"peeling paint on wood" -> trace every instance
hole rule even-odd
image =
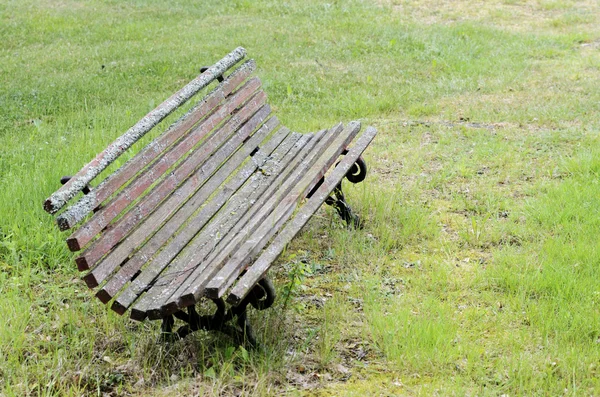
[[[239,122],[239,117],[247,116],[248,107],[244,107],[242,111],[232,115],[233,111],[251,96],[260,86],[260,80],[252,79],[245,84],[231,99],[220,107],[211,116],[201,123],[182,140],[168,150],[154,163],[139,175],[86,223],[71,235],[67,240],[69,247],[77,251],[88,243],[130,204],[141,195],[159,178],[166,172],[183,156],[187,155],[193,147],[205,137],[219,124],[231,115],[234,121]],[[200,156],[204,160],[215,147],[209,145],[214,139],[214,133],[197,149],[186,159],[199,160],[199,157],[195,159],[191,156]],[[255,101],[250,100],[249,105],[260,106],[266,102],[266,95],[261,91],[254,97]],[[119,234],[120,226],[114,225],[111,230],[111,234],[115,236],[117,242],[123,237],[123,233]],[[178,183],[179,179],[169,176],[161,185],[165,182]],[[140,205],[132,208],[132,212],[140,211]],[[182,165],[175,172],[181,174]],[[151,192],[157,191],[160,187],[156,186]],[[123,224],[126,220],[120,219],[119,225]],[[164,189],[162,199],[168,191]]]
[[[282,224],[287,221],[298,204],[321,178],[325,170],[329,169],[360,130],[360,123],[350,123],[326,149],[322,155],[315,159],[313,163],[299,172],[291,182],[293,187],[285,196],[279,197],[275,200],[276,207],[269,216],[256,230],[207,284],[205,288],[205,295],[211,298],[220,298],[224,293],[235,281],[243,270],[244,266],[253,260],[258,252],[263,248],[279,229]]]
[[[317,143],[321,140],[326,131],[321,131],[312,137],[301,137],[294,146],[296,154],[287,165],[269,179],[270,183],[259,197],[249,203],[251,207],[233,224],[231,229],[223,231],[225,234],[211,245],[209,254],[206,258],[204,252],[194,250],[187,261],[185,269],[191,269],[186,278],[176,285],[176,290],[166,303],[160,309],[166,314],[183,307],[193,304],[195,299],[188,290],[196,287],[200,289],[204,286],[199,284],[209,278],[210,274],[206,272],[207,267],[213,271],[241,244],[242,238],[239,234],[243,231],[247,233],[251,232],[250,228],[256,225],[262,219],[256,218],[257,214],[261,214],[264,218],[270,210],[264,206],[272,196],[279,191],[287,178],[309,155]],[[183,294],[188,294],[185,298],[181,298]],[[250,222],[252,226],[245,227]]]
[[[323,153],[330,150],[329,146],[342,132],[345,136],[355,130],[342,129],[341,124],[328,131],[312,150],[307,151],[295,166],[286,168],[286,174],[274,194],[267,195],[267,201],[258,208],[245,223],[241,223],[244,227],[227,246],[219,250],[219,255],[200,270],[196,271],[186,280],[185,287],[182,286],[178,301],[178,307],[185,307],[198,301],[204,291],[205,286],[220,269],[230,257],[234,256],[250,235],[254,233],[261,224],[266,221],[273,210],[283,200],[294,200],[288,194],[300,180],[304,174]],[[276,219],[271,219],[270,224],[273,225],[277,223]]]
[[[209,205],[205,205],[198,215],[192,215],[208,199],[248,156],[278,123],[276,117],[267,121],[266,127],[260,129],[216,171],[204,185],[162,226],[152,238],[147,242],[129,259],[97,294],[100,299],[106,303],[140,270],[145,263],[150,261],[161,247],[166,244],[168,240],[174,236],[181,225],[188,221],[186,228],[190,228],[198,217],[208,212],[206,223],[213,214]],[[245,139],[256,126],[263,122],[270,112],[269,106],[265,105],[240,131],[239,138]],[[230,183],[211,201],[223,204],[234,191]],[[160,256],[165,256],[165,251],[168,247],[173,245],[176,239],[172,239],[166,248],[161,251]],[[216,205],[215,212],[221,207]],[[137,278],[142,279],[143,273]],[[196,229],[190,238],[198,231]],[[165,265],[173,258],[169,258]],[[119,259],[113,261],[119,263]]]
[[[150,272],[143,272],[122,294],[118,296],[113,305],[113,310],[119,312],[123,308],[127,308],[143,291],[144,287],[157,275]],[[251,175],[258,166],[263,166],[262,161],[256,164],[253,160],[247,164],[225,187],[234,189],[240,183],[244,184],[249,173],[245,171],[248,170]],[[168,273],[174,278],[184,275],[181,265],[182,260],[178,258],[169,265]],[[185,255],[198,250],[198,241],[208,232],[205,227],[197,237],[192,240],[187,246]],[[280,134],[287,135],[286,131],[279,130],[275,137],[261,149],[254,156],[264,153],[266,154],[272,152],[271,142],[276,143]],[[169,290],[169,284],[165,279],[158,281],[156,287],[161,289],[162,294]],[[234,197],[228,201],[226,207],[215,217],[219,220],[223,213],[228,213],[238,193]],[[265,154],[264,161],[268,161],[268,157]],[[218,220],[212,220],[210,224],[214,224]],[[240,190],[245,190],[247,185]],[[171,296],[168,293],[167,297]]]
[[[197,188],[204,185],[209,179],[211,175],[228,157],[232,155],[248,136],[253,129],[264,119],[269,109],[265,108],[256,118],[251,119],[252,123],[248,124],[248,128],[237,128],[240,122],[244,122],[252,113],[256,111],[255,107],[260,105],[261,101],[241,109],[239,113],[242,120],[238,121],[233,119],[219,129],[211,138],[219,138],[207,143],[206,152],[198,151],[190,156],[183,165],[170,176],[176,179],[181,174],[185,179],[194,165],[201,164],[185,182],[179,188],[175,188],[177,180],[171,185],[167,184],[162,191],[151,192],[152,196],[164,196],[172,192],[158,208],[148,216],[138,222],[139,226],[135,230],[89,273],[83,278],[88,282],[93,279],[96,285],[106,279],[110,273],[132,253],[167,220],[170,216],[176,212],[181,205],[187,201]],[[202,160],[194,154],[205,155],[208,151],[212,152],[209,158]],[[203,201],[196,198],[191,205],[200,205]],[[191,164],[188,169],[184,169],[187,163]],[[151,201],[145,201],[140,206]],[[151,207],[155,207],[152,201]]]
[[[235,205],[237,197],[229,199],[227,203],[219,197],[215,197],[205,208],[210,212],[205,215],[200,212],[188,225],[185,230],[174,238],[172,243],[162,251],[158,258],[150,264],[138,278],[143,278],[142,283],[154,282],[152,288],[144,294],[132,309],[131,316],[135,318],[148,314],[150,318],[158,318],[150,312],[153,308],[161,318],[160,308],[163,301],[170,296],[169,292],[172,282],[176,283],[175,279],[186,275],[180,264],[186,263],[178,258],[173,259],[186,246],[187,253],[199,251],[195,247],[206,248],[199,241],[206,241],[207,234],[211,234],[208,229],[218,223],[223,214],[230,214],[237,211],[243,213],[243,208]],[[232,180],[227,185],[227,195],[230,196],[234,192],[241,188],[258,167],[265,167],[271,153],[286,135],[287,131],[282,131],[272,138],[255,156],[260,156],[254,161],[248,162]],[[219,213],[207,224],[208,218],[216,214],[215,209],[220,209]],[[157,278],[168,263],[170,265],[164,274]],[[142,284],[135,286],[138,292]],[[120,295],[118,301],[122,304],[123,300]],[[214,208],[215,204],[220,208]],[[193,243],[189,242],[194,238]],[[225,208],[221,209],[225,203]]]
[[[201,233],[198,237],[193,240],[182,256],[175,261],[167,274],[174,274],[170,277],[162,277],[157,282],[165,285],[156,295],[152,302],[147,305],[146,309],[150,318],[162,317],[162,307],[188,276],[193,272],[195,263],[204,263],[206,258],[217,249],[217,245],[224,240],[230,241],[236,233],[233,229],[256,201],[263,195],[265,191],[274,181],[279,171],[285,167],[308,140],[308,136],[303,137],[300,142],[300,134],[291,133],[272,155],[267,157],[263,165],[259,167],[262,172],[255,172],[247,184],[231,198],[224,209],[217,216]],[[290,133],[286,128],[285,134]],[[261,155],[260,151],[255,155]]]

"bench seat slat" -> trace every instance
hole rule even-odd
[[[285,196],[274,198],[275,209],[256,231],[246,241],[240,248],[236,249],[235,253],[214,277],[208,281],[204,293],[211,298],[219,298],[224,294],[225,290],[231,286],[242,272],[244,268],[279,230],[279,226],[289,219],[301,199],[305,197],[309,191],[323,176],[323,171],[329,169],[360,130],[360,123],[349,123],[344,130],[318,159],[311,165],[309,169],[296,176],[293,182],[293,187]]]
[[[100,283],[148,237],[193,194],[230,155],[235,152],[242,143],[256,127],[260,125],[269,114],[270,108],[266,105],[260,110],[241,128],[237,129],[240,123],[259,106],[265,102],[264,97],[242,108],[239,114],[240,118],[234,117],[218,131],[224,133],[212,135],[213,141],[202,150],[195,151],[166,179],[156,186],[151,195],[146,196],[135,208],[135,215],[147,213],[152,213],[137,223],[136,229],[103,260],[89,273],[83,278],[92,288]],[[208,153],[216,149],[220,147],[207,158]],[[176,186],[184,180],[183,184],[175,190]],[[163,197],[167,197],[161,205],[160,201]],[[127,221],[128,213],[122,219]],[[106,232],[102,237],[103,238],[111,232]],[[236,159],[243,161],[238,155]],[[195,171],[193,168],[201,164]]]
[[[260,87],[260,81],[256,78],[247,82],[234,96],[207,119],[195,128],[174,146],[169,149],[156,161],[139,175],[121,191],[105,206],[93,215],[90,220],[71,235],[67,241],[71,249],[75,251],[79,250],[89,242],[130,204],[150,187],[153,183],[176,163],[182,156],[186,154],[214,129],[216,125],[228,118],[230,113],[250,97]],[[210,141],[210,137],[202,143],[204,147]]]
[[[239,188],[240,183],[234,179],[235,183],[231,187],[238,187],[239,189],[227,203],[203,230],[197,234],[175,261],[170,264],[167,274],[159,283],[162,295],[170,296],[169,288],[178,281],[174,278],[185,278],[187,272],[184,266],[187,261],[180,258],[187,258],[204,250],[208,243],[225,234],[227,230],[216,229],[214,225],[222,225],[224,219],[231,219],[233,224],[244,212],[244,206],[247,202],[246,198],[250,199],[251,189],[256,187],[251,183],[247,183]],[[261,169],[271,170],[271,159],[282,157],[289,151],[290,146],[299,138],[293,134],[289,135],[289,130],[283,127],[255,156],[260,153],[263,160],[259,162]],[[127,290],[116,299],[112,309],[118,311],[128,307],[158,275],[154,268],[148,267],[140,276],[133,281]],[[248,175],[243,169],[240,173],[245,183]],[[253,158],[249,165],[252,169],[256,169]],[[278,145],[282,137],[286,137],[282,144]],[[258,174],[253,174],[252,179]],[[243,197],[240,203],[239,197]]]
[[[239,231],[249,232],[261,219],[256,216],[265,217],[270,210],[264,206],[274,195],[280,194],[290,187],[285,181],[300,167],[316,155],[316,151],[321,147],[331,134],[327,134],[326,129],[316,133],[310,140],[302,142],[303,146],[287,166],[280,172],[261,195],[252,203],[249,209],[218,242],[212,249],[209,256],[205,257],[198,252],[193,253],[186,264],[186,269],[190,269],[191,273],[178,285],[174,293],[161,307],[162,314],[169,314],[192,303],[179,304],[181,293],[193,285],[197,285],[198,277],[203,279],[209,276],[216,266],[222,263],[240,243]],[[243,229],[250,222],[251,226]],[[209,269],[208,274],[205,269]]]
[[[244,144],[235,154],[231,156],[223,166],[219,168],[201,188],[161,227],[159,231],[146,242],[119,270],[97,294],[97,295],[105,304],[136,274],[175,233],[179,227],[185,223],[192,215],[221,185],[245,159],[265,138],[280,123],[276,117],[270,119],[256,132]],[[204,206],[201,212],[188,221],[188,225],[194,224],[194,220],[202,214],[207,214],[209,220],[211,210],[220,208],[218,204],[222,205],[229,197],[235,187],[234,181],[247,179],[255,169],[256,165],[250,161],[249,167],[245,167],[242,174],[225,185],[210,202]],[[265,105],[267,111],[268,105]]]
[[[255,205],[255,210],[250,214],[246,214],[246,219],[242,219],[236,226],[238,230],[233,234],[235,238],[222,248],[218,249],[218,254],[208,260],[186,280],[170,300],[180,308],[194,304],[202,295],[205,285],[224,264],[234,252],[238,250],[245,241],[267,218],[281,199],[286,196],[297,182],[342,131],[342,126],[340,124],[321,136],[321,137],[310,150],[305,151],[303,156],[299,157],[296,165],[288,167],[282,176],[282,182],[273,193],[265,195],[266,200],[259,205]],[[277,224],[274,221],[271,225]]]
[[[177,141],[196,124],[220,104],[226,97],[246,80],[255,69],[256,65],[253,60],[249,60],[232,73],[208,95],[201,100],[163,133],[155,139],[121,167],[110,175],[88,194],[57,216],[57,223],[60,230],[66,230],[71,228],[100,205],[104,201],[111,196],[129,180],[158,157],[165,150]]]
[[[245,274],[239,279],[227,298],[228,302],[235,305],[241,302],[256,283],[264,277],[270,266],[283,251],[285,247],[307,223],[310,217],[314,214],[345,176],[376,135],[376,130],[369,126],[358,140],[335,168],[330,175],[326,176],[324,182],[277,236],[269,246],[247,270]]]
[[[44,201],[44,209],[49,213],[53,214],[60,210],[65,204],[86,186],[118,157],[161,121],[218,77],[222,75],[235,64],[245,57],[245,49],[239,47],[212,66],[206,71],[170,97],[145,116],[101,153],[76,174],[64,185]]]
[[[161,276],[152,288],[135,307],[132,311],[131,316],[144,316],[144,311],[148,311],[151,317],[153,310],[159,317],[162,304],[172,294],[194,269],[194,263],[203,261],[216,247],[221,240],[232,238],[232,229],[240,219],[257,200],[263,195],[265,191],[275,180],[278,174],[294,157],[310,138],[311,136],[292,133],[285,140],[260,168],[262,172],[256,172],[246,184],[229,200],[227,204],[215,217],[194,239],[176,260],[171,265],[166,274]]]

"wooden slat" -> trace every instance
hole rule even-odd
[[[326,176],[324,182],[278,235],[269,246],[238,281],[227,298],[228,302],[235,305],[240,303],[259,280],[263,278],[271,265],[283,251],[285,247],[298,233],[346,175],[357,160],[374,138],[377,130],[369,126],[363,134],[335,168],[330,175]]]
[[[131,314],[132,318],[141,319],[145,316],[144,312],[153,319],[162,317],[161,309],[163,304],[179,287],[184,280],[193,272],[194,268],[193,264],[201,261],[213,252],[221,240],[230,240],[234,234],[233,228],[246,213],[257,199],[262,196],[269,185],[275,181],[279,172],[289,164],[298,152],[311,137],[293,133],[277,150],[268,163],[261,167],[261,171],[254,174],[251,181],[247,184],[229,201],[227,205],[210,224],[193,241],[183,254],[174,261],[169,268],[166,275],[157,280],[154,286],[134,307]]]
[[[57,216],[57,223],[61,231],[69,229],[79,222],[119,189],[131,178],[158,157],[161,153],[184,135],[187,131],[219,105],[229,94],[249,77],[256,67],[254,60],[249,60],[232,73],[210,93],[201,100],[190,110],[125,164],[109,176],[76,203]]]
[[[302,198],[306,196],[311,188],[323,177],[325,173],[335,162],[344,150],[360,130],[360,123],[350,123],[345,129],[309,169],[296,177],[293,183],[293,187],[290,192],[283,197],[274,198],[276,207],[266,220],[252,234],[242,246],[237,249],[233,255],[214,277],[207,282],[204,293],[211,298],[220,298],[239,276],[246,266],[262,249],[275,234],[283,223],[287,221]]]
[[[76,260],[79,270],[86,270],[95,265],[99,259],[121,240],[145,217],[150,214],[163,199],[171,194],[178,184],[183,181],[216,150],[231,133],[236,130],[240,122],[240,118],[233,118],[221,127],[187,157],[165,178],[153,187],[136,205],[129,208],[122,217],[107,228]],[[265,103],[264,93],[261,92],[254,97],[258,101],[252,101],[239,112],[246,118],[257,107]],[[190,183],[197,183],[191,187],[197,187],[201,181],[193,178]]]
[[[308,140],[305,136],[301,137],[297,144],[301,145],[297,153],[283,169],[275,174],[273,178],[269,178],[269,184],[256,199],[251,201],[249,209],[230,228],[223,230],[217,229],[222,237],[209,246],[209,251],[201,250],[190,250],[190,256],[185,258],[185,276],[173,282],[173,293],[166,298],[160,309],[163,315],[170,314],[179,309],[179,297],[184,290],[216,260],[221,260],[232,252],[236,247],[230,243],[237,238],[239,233],[250,220],[263,210],[266,203],[284,185],[288,177],[309,155],[317,144],[322,144],[322,138],[327,133],[324,129]]]
[[[137,198],[162,175],[174,165],[180,158],[186,154],[211,131],[217,125],[230,115],[233,110],[250,97],[260,86],[260,81],[256,78],[249,81],[212,115],[193,130],[183,139],[164,153],[159,159],[146,169],[119,193],[103,208],[94,214],[91,219],[68,238],[67,243],[70,249],[76,251],[80,249],[89,242],[130,204]]]
[[[248,170],[253,172],[258,166],[272,172],[272,160],[283,156],[298,137],[293,135],[288,136],[290,130],[283,128],[263,148],[258,151],[242,171],[231,182],[230,189],[239,188],[236,193],[210,223],[209,227],[203,229],[187,247],[183,257],[185,258],[204,249],[207,241],[215,238],[216,233],[226,231],[222,229],[215,229],[214,224],[221,224],[223,218],[236,218],[236,214],[243,215],[245,203],[252,199],[252,184],[246,184],[240,188],[250,174]],[[159,274],[150,264],[140,276],[133,281],[127,290],[116,299],[112,309],[122,314]],[[169,289],[167,284],[177,277],[185,276],[184,261],[178,260],[175,264],[171,264],[166,275],[161,278],[159,295]],[[282,144],[278,145],[281,139],[281,138],[287,136]],[[150,293],[157,294],[152,289]],[[250,179],[254,179],[255,174]]]
[[[286,169],[286,175],[281,184],[273,195],[267,195],[268,201],[259,205],[255,204],[256,212],[245,214],[245,219],[238,223],[243,227],[231,242],[222,248],[218,248],[218,253],[208,260],[205,265],[199,266],[170,299],[171,303],[176,300],[179,308],[188,306],[195,303],[202,294],[205,285],[221,267],[225,262],[244,242],[249,235],[255,232],[256,228],[267,218],[276,205],[292,188],[298,181],[300,177],[327,148],[342,129],[340,125],[328,132],[306,156],[302,158],[300,163]]]
[[[173,95],[145,116],[125,133],[111,144],[93,160],[85,166],[64,185],[47,199],[44,203],[44,209],[48,212],[53,214],[60,210],[65,204],[86,186],[109,165],[124,152],[162,120],[183,104],[217,77],[222,75],[235,64],[245,57],[246,51],[241,47],[239,47],[212,66],[206,71]]]
[[[130,212],[118,221],[114,228],[106,232],[98,239],[103,244],[94,244],[95,251],[86,252],[88,256],[83,256],[77,259],[79,266],[81,258],[85,258],[87,264],[93,263],[117,243],[118,233],[111,234],[115,231],[125,234],[137,226],[137,229],[109,254],[103,261],[83,278],[92,289],[105,279],[110,273],[172,214],[176,211],[179,206],[188,199],[191,194],[209,178],[213,171],[220,167],[223,161],[232,154],[257,126],[266,118],[270,111],[268,106],[259,111],[244,128],[238,129],[240,124],[256,111],[257,107],[265,103],[265,98],[262,92],[245,106],[230,120],[216,132],[207,139],[206,144],[188,156],[172,174],[158,185],[135,206],[135,211]],[[167,195],[168,197],[158,210],[153,211]],[[182,180],[186,180],[180,187],[175,189]]]
[[[207,181],[160,229],[154,236],[147,241],[139,251],[135,253],[103,287],[97,293],[98,298],[105,303],[112,299],[117,293],[142,267],[176,232],[181,225],[192,216],[194,211],[216,190],[260,143],[279,123],[278,119],[273,117],[264,124],[230,159],[217,171]],[[202,215],[208,213],[210,219],[210,211],[217,211],[235,190],[235,184],[231,181],[201,211]],[[200,215],[198,214],[191,218],[187,227],[189,229]],[[242,170],[250,175],[254,168],[247,167]],[[243,128],[247,126],[251,127],[254,123],[250,120]],[[252,171],[246,171],[247,168],[252,168]],[[256,166],[252,162],[248,166]],[[261,113],[260,110],[255,117]],[[268,109],[268,105],[264,106]]]
[[[164,198],[171,196],[173,207],[169,211],[173,211],[185,200],[206,180],[198,177],[188,178],[196,168],[200,172],[199,176],[207,179],[210,166],[212,171],[220,164],[206,161],[209,155],[227,139],[252,112],[265,101],[264,93],[260,92],[255,98],[258,102],[253,100],[240,110],[241,121],[237,116],[231,119],[207,139],[205,143],[195,150],[166,178],[159,183],[133,207],[129,209],[126,213],[85,250],[84,254],[76,259],[79,270],[86,270],[95,265],[101,257],[107,253],[132,230],[161,203]],[[187,180],[177,192],[177,194],[172,193],[183,180]],[[235,147],[227,145],[228,150],[234,151]],[[157,220],[157,216],[148,218]],[[169,214],[173,212],[168,212],[160,214]],[[150,222],[147,218],[144,222]],[[159,226],[155,222],[153,226]],[[222,153],[220,157],[224,158]]]

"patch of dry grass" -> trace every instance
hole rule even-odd
[[[441,0],[378,0],[379,4],[392,9],[400,19],[407,20],[427,25],[462,23],[471,23],[500,28],[512,32],[540,33],[547,32],[578,32],[593,35],[598,35],[600,23],[600,9],[596,0],[571,1],[567,0],[540,0],[536,1],[528,0]]]

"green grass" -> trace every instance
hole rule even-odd
[[[194,2],[44,1],[0,2],[0,291],[0,396],[93,395],[375,395],[599,395],[600,301],[597,237],[600,233],[599,201],[600,15],[595,1],[376,1],[286,2],[266,1]],[[257,352],[234,348],[227,339],[201,333],[170,346],[157,343],[158,323],[134,323],[109,311],[94,298],[80,280],[60,232],[40,204],[57,187],[60,176],[73,173],[152,108],[196,75],[200,66],[208,65],[241,44],[258,63],[260,79],[282,123],[298,131],[309,131],[357,118],[378,128],[379,134],[365,155],[371,171],[365,183],[345,188],[350,202],[366,223],[362,231],[347,231],[328,207],[319,212],[285,253],[272,273],[281,296],[273,311],[252,315],[264,347]]]

